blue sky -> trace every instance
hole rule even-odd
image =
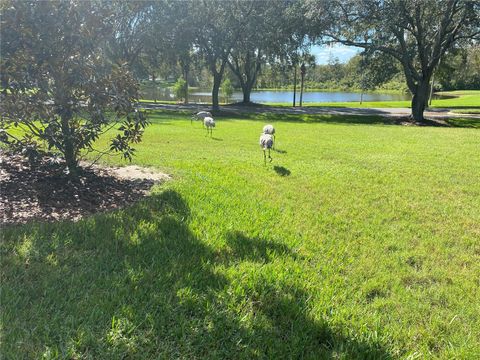
[[[312,46],[311,51],[312,54],[315,55],[317,65],[318,64],[327,64],[330,57],[337,57],[341,63],[346,63],[354,56],[362,50],[359,48],[346,46],[339,44],[335,44],[331,46]]]

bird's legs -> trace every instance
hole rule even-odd
[[[270,147],[268,150],[268,156],[270,160],[271,163],[273,159],[272,158],[270,152]]]

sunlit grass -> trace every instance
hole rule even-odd
[[[261,358],[343,358],[478,358],[480,354],[480,314],[478,310],[480,263],[480,131],[475,129],[396,126],[379,117],[301,116],[268,114],[217,118],[213,138],[208,138],[199,121],[191,125],[189,115],[161,112],[151,115],[151,124],[138,148],[133,162],[173,174],[173,180],[155,188],[152,195],[131,208],[91,217],[77,223],[31,224],[2,229],[2,358],[186,358],[190,359]],[[262,153],[257,143],[263,125],[268,122],[276,125],[277,141],[272,163],[264,166]],[[106,162],[118,164],[117,158],[108,158]]]

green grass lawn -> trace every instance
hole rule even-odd
[[[133,207],[87,218],[78,222],[40,223],[3,227],[1,251],[2,359],[42,358],[139,359],[179,358],[186,359],[312,359],[333,358],[337,359],[440,358],[474,359],[480,357],[480,133],[478,129],[458,128],[409,127],[390,125],[383,118],[267,115],[218,119],[213,138],[207,138],[200,123],[190,124],[189,116],[164,112],[151,117],[152,122],[138,148],[135,164],[154,167],[173,175],[173,180],[155,188],[151,195]],[[277,127],[277,144],[273,162],[264,166],[262,153],[257,143],[261,128],[268,121]],[[112,157],[108,163],[120,163]]]

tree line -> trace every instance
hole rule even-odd
[[[338,58],[332,55],[326,64],[318,64],[308,67],[305,79],[305,89],[336,90],[382,90],[397,91],[407,93],[409,92],[403,72],[400,65],[390,59],[366,59],[362,53],[353,56],[347,63],[341,63]],[[432,83],[435,91],[470,90],[480,89],[480,45],[454,49],[446,54],[436,69]],[[257,79],[256,89],[293,89],[293,72],[273,65],[266,64]],[[227,74],[235,87],[239,87],[233,75]]]
[[[69,0],[59,1],[5,0],[1,3],[0,77],[2,102],[0,140],[34,153],[39,149],[39,140],[65,157],[69,170],[75,172],[83,149],[94,151],[92,144],[105,129],[114,128],[118,130],[105,151],[119,151],[128,159],[135,149],[130,145],[140,140],[146,120],[135,105],[138,99],[138,81],[146,76],[156,79],[164,68],[178,67],[187,88],[189,75],[194,67],[207,69],[212,79],[212,108],[218,110],[220,86],[228,69],[243,92],[243,102],[250,103],[250,93],[257,83],[262,70],[282,69],[296,77],[299,65],[312,60],[308,50],[311,44],[339,43],[364,49],[360,61],[366,70],[361,81],[361,87],[373,86],[395,69],[400,71],[412,96],[412,115],[415,120],[422,120],[433,75],[447,54],[478,44],[480,33],[480,2],[467,0],[267,0],[261,1],[239,0],[167,0],[145,1],[110,0]],[[12,127],[22,126],[24,137],[18,137]],[[454,60],[449,66],[457,66]]]

